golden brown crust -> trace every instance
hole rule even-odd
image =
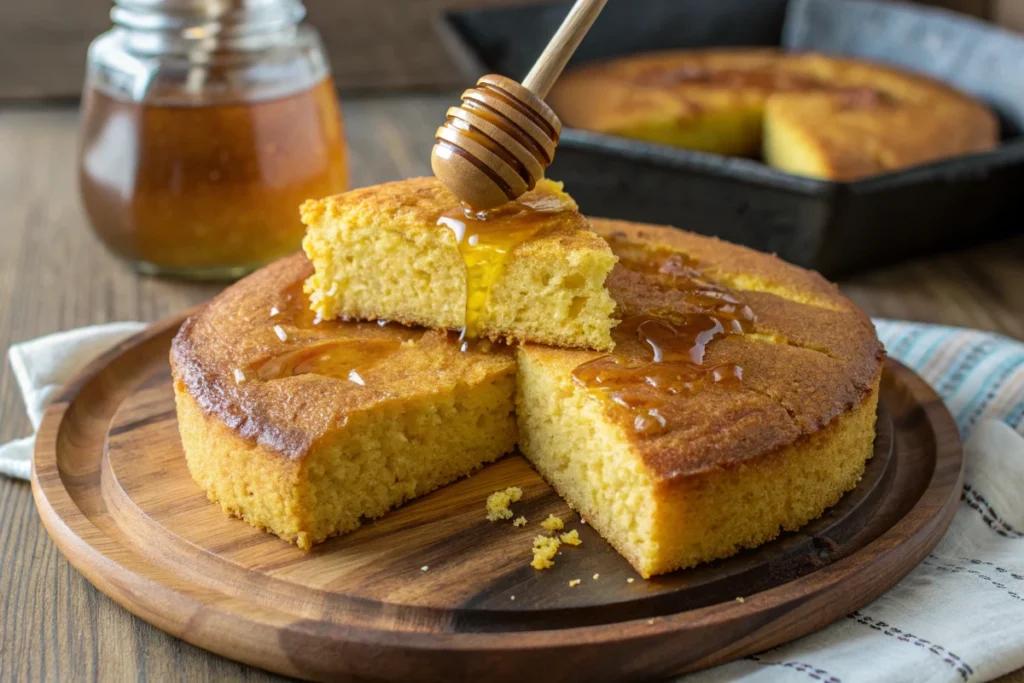
[[[737,364],[743,369],[743,380],[738,387],[709,384],[692,393],[671,397],[659,410],[674,428],[655,436],[639,436],[611,409],[607,415],[622,422],[623,429],[656,477],[667,481],[717,468],[728,467],[771,452],[817,432],[839,416],[860,405],[876,390],[885,353],[868,318],[833,286],[818,275],[749,249],[671,228],[597,219],[591,221],[595,231],[613,242],[640,243],[651,248],[669,248],[697,259],[696,267],[709,278],[735,291],[757,316],[750,334],[729,336],[708,345],[704,364]],[[649,275],[631,272],[621,261],[608,280],[609,290],[623,315],[635,314],[652,306],[666,306],[686,312],[691,306],[676,291],[656,286]],[[546,355],[567,371],[601,354],[530,347],[530,352]]]
[[[759,151],[758,117],[766,116],[766,126],[793,130],[787,139],[805,147],[817,170],[809,174],[845,180],[950,156],[989,149],[998,143],[998,121],[988,108],[944,83],[869,61],[840,58],[812,53],[788,53],[759,49],[721,49],[650,53],[586,65],[564,75],[548,99],[567,125],[607,133],[656,140],[667,133],[639,132],[652,126],[683,131],[708,117],[731,117],[732,134],[742,138],[727,153],[754,155]],[[724,143],[713,138],[708,149],[716,150]]]
[[[430,240],[440,235],[454,245],[457,239],[450,231],[438,227],[438,220],[442,215],[459,211],[461,206],[457,197],[433,176],[414,178],[361,188],[318,200],[308,200],[300,208],[301,220],[308,226],[320,225],[327,218],[337,219],[343,217],[353,222],[400,226],[409,239],[417,239],[417,233]],[[588,230],[587,222],[570,196],[561,191],[561,184],[542,178],[535,188],[521,197],[520,201],[534,205],[550,205],[549,213],[540,215],[549,219],[533,238],[516,246],[515,251],[527,257],[535,251],[549,249],[564,251],[599,247],[599,243]]]
[[[323,322],[313,326],[295,319],[286,302],[289,296],[301,296],[302,283],[313,271],[305,256],[300,253],[276,262],[233,285],[205,305],[182,325],[171,347],[171,364],[175,377],[206,413],[215,416],[240,435],[290,457],[303,457],[329,430],[342,430],[350,416],[395,402],[399,403],[454,390],[459,385],[477,383],[490,376],[511,374],[515,365],[509,353],[460,352],[458,342],[448,332],[415,330],[395,325],[382,327],[374,323]],[[253,370],[266,361],[302,347],[345,339],[402,341],[386,358],[361,371],[365,387],[342,378],[307,374],[264,380]],[[235,378],[236,369],[246,374],[242,382]],[[287,340],[279,339],[275,326],[279,326]],[[282,312],[271,316],[274,306]]]

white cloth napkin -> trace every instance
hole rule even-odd
[[[895,588],[865,607],[821,631],[794,642],[687,678],[687,682],[749,681],[759,683],[796,681],[833,683],[855,681],[985,681],[1024,666],[1024,384],[1024,345],[1000,335],[947,327],[877,320],[878,332],[890,355],[913,368],[936,388],[955,417],[966,442],[967,468],[963,498],[950,530],[932,554]],[[141,323],[117,323],[68,331],[12,346],[8,355],[35,429],[51,396],[95,356],[143,328]],[[34,436],[0,446],[0,473],[28,479]]]
[[[22,394],[33,430],[37,430],[53,394],[66,384],[91,360],[117,343],[142,330],[146,325],[135,322],[122,322],[81,328],[49,335],[11,346],[8,353],[9,360]],[[0,474],[23,479],[29,479],[35,434],[0,446]]]

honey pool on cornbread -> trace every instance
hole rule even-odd
[[[869,319],[821,277],[751,250],[668,228],[595,220],[590,225],[619,259],[606,281],[621,323],[614,331],[615,353],[524,344],[513,351],[499,344],[489,353],[462,350],[456,334],[372,323],[316,322],[300,291],[312,268],[301,255],[282,261],[228,289],[185,324],[171,353],[182,440],[194,479],[228,511],[306,548],[495,459],[518,445],[540,474],[645,577],[727,556],[765,542],[816,517],[856,484],[871,453],[882,352]],[[434,212],[415,215],[416,230],[438,229]]]

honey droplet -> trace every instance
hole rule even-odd
[[[524,198],[485,212],[474,212],[462,205],[439,216],[436,224],[454,232],[466,271],[465,321],[460,340],[476,340],[481,334],[481,322],[487,310],[493,286],[502,274],[508,256],[518,245],[540,234],[546,229],[556,224],[554,214],[566,211],[567,207],[557,196],[541,195]]]

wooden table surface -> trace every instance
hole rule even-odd
[[[139,277],[106,252],[87,227],[76,193],[74,170],[77,110],[35,107],[0,110],[0,352],[10,344],[60,330],[109,321],[160,319],[210,298],[220,287]],[[17,680],[279,680],[276,676],[215,656],[167,635],[136,618],[94,589],[59,553],[39,521],[28,483],[0,478],[0,681]],[[1024,237],[889,268],[841,283],[844,290],[871,315],[982,328],[1024,340]],[[354,186],[429,173],[429,147],[439,116],[455,98],[438,95],[403,96],[345,101]],[[13,375],[5,361],[0,366],[0,444],[31,431]],[[1019,671],[1004,680],[1024,683]]]

